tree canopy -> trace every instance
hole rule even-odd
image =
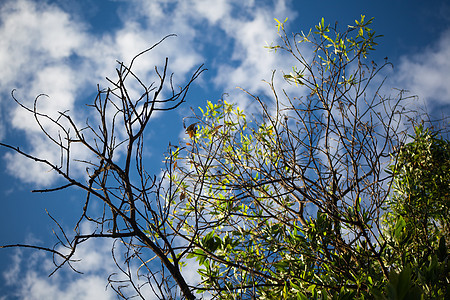
[[[271,96],[260,97],[244,90],[257,106],[249,113],[225,98],[195,110],[186,127],[186,140],[169,147],[162,176],[151,175],[146,169],[143,158],[143,133],[153,112],[175,109],[182,104],[191,84],[202,72],[201,66],[186,84],[177,91],[170,83],[171,97],[163,98],[167,77],[167,60],[162,71],[155,68],[156,84],[145,85],[132,71],[133,60],[128,67],[121,63],[116,81],[110,80],[111,87],[99,90],[92,107],[96,111],[98,124],[79,128],[65,112],[57,120],[28,108],[51,141],[64,152],[61,166],[27,154],[18,148],[2,145],[49,166],[67,180],[67,185],[39,192],[49,192],[75,186],[86,191],[85,205],[74,237],[61,240],[70,250],[68,254],[46,249],[60,258],[57,268],[71,261],[77,245],[91,238],[111,238],[121,242],[124,248],[112,249],[125,255],[125,261],[115,260],[126,279],[109,278],[119,297],[145,297],[151,292],[161,299],[174,298],[192,299],[208,295],[221,299],[408,299],[449,297],[449,223],[450,152],[448,141],[438,131],[411,120],[423,117],[408,109],[409,96],[401,89],[394,95],[386,95],[384,70],[392,65],[386,60],[377,63],[370,58],[379,38],[371,28],[372,20],[363,16],[342,31],[338,25],[328,26],[323,19],[307,33],[286,34],[285,23],[275,19],[280,40],[267,50],[287,53],[292,60],[292,72],[281,75],[291,88],[279,91],[275,83],[276,72],[267,84]],[[74,162],[70,160],[70,143],[80,143],[94,155],[90,161]],[[87,180],[75,179],[69,172],[69,164],[82,163],[89,167]],[[201,281],[195,285],[188,283],[182,269],[197,268]],[[63,139],[55,137],[42,126],[41,119],[49,121],[66,135]],[[82,221],[95,222],[96,230],[90,234],[81,234],[78,227]],[[142,87],[141,96],[134,100],[128,91],[128,85],[137,83]],[[104,210],[100,212],[89,209],[93,198],[103,201]],[[127,146],[125,158],[114,155],[122,144]]]

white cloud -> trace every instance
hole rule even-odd
[[[75,265],[78,270],[85,273],[79,275],[66,266],[56,272],[53,276],[47,277],[54,268],[51,257],[46,253],[35,251],[16,249],[11,260],[11,264],[7,270],[2,273],[2,276],[8,289],[4,294],[6,298],[13,297],[30,300],[45,299],[74,299],[115,299],[115,293],[110,287],[106,289],[108,275],[116,268],[110,256],[111,247],[111,241],[105,240],[96,240],[81,246],[76,256],[83,260]]]
[[[217,87],[223,89],[227,92],[239,85],[243,85],[250,89],[255,88],[254,92],[260,91],[263,84],[262,79],[269,80],[273,68],[284,68],[286,64],[282,55],[270,53],[264,46],[277,38],[274,17],[282,19],[288,17],[292,19],[296,18],[296,13],[289,9],[288,1],[279,0],[264,4],[253,1],[216,1],[213,7],[209,1],[202,0],[180,1],[142,1],[125,15],[127,19],[133,16],[135,20],[140,16],[147,20],[148,32],[154,32],[157,25],[160,32],[178,34],[184,42],[169,48],[169,53],[183,61],[191,51],[208,51],[209,46],[232,45],[227,57],[220,61],[214,61],[216,55],[209,53],[215,66],[219,68],[218,74],[214,81]]]
[[[23,130],[31,148],[29,152],[33,154],[46,154],[45,158],[53,162],[60,161],[58,148],[48,152],[51,145],[37,134],[40,130],[31,114],[19,107],[14,106],[9,94],[13,88],[17,88],[16,97],[24,104],[31,108],[36,95],[46,93],[50,98],[40,98],[38,106],[41,112],[48,114],[54,118],[58,118],[58,111],[70,110],[70,114],[76,123],[83,124],[87,116],[82,104],[91,100],[83,97],[87,90],[89,94],[95,91],[95,84],[100,80],[103,87],[105,84],[104,75],[115,78],[115,59],[129,63],[133,56],[161,39],[160,32],[143,27],[133,22],[128,22],[119,30],[103,36],[97,36],[84,30],[88,27],[54,5],[44,3],[38,4],[32,1],[21,0],[5,2],[0,8],[0,33],[2,37],[0,44],[0,63],[4,65],[0,87],[2,106],[6,111],[1,113],[11,122],[12,128]],[[167,55],[176,57],[171,64],[172,69],[177,71],[177,79],[182,78],[200,61],[200,57],[192,48],[188,49],[178,40],[161,49],[157,48],[152,52],[140,58],[134,69],[145,80],[149,80],[149,74],[154,71],[154,65],[161,65]],[[14,154],[7,154],[6,159],[9,164],[7,168],[11,174],[25,181],[41,185],[50,185],[57,177],[42,171],[47,167],[35,165],[32,161],[20,159]],[[57,136],[57,128],[43,118],[43,125],[50,131],[51,135]],[[0,126],[0,138],[4,131],[4,120]],[[80,153],[83,158],[87,155]],[[42,153],[42,148],[47,148]]]
[[[73,55],[85,46],[86,38],[83,25],[73,21],[69,15],[55,6],[44,3],[39,4],[29,1],[21,0],[5,2],[0,8],[0,17],[2,21],[0,28],[2,39],[0,43],[0,63],[5,66],[0,87],[5,113],[13,128],[25,130],[31,148],[30,153],[41,154],[52,161],[59,160],[59,149],[50,149],[48,142],[35,134],[39,129],[31,114],[14,105],[9,93],[14,88],[18,89],[15,94],[27,107],[32,107],[35,97],[39,94],[44,92],[48,94],[51,99],[40,98],[39,107],[43,112],[55,117],[58,111],[73,109],[77,91],[90,79],[87,75],[83,77],[77,74],[77,68],[68,64]],[[16,154],[7,153],[6,158],[8,164],[7,168],[13,175],[26,181],[41,184],[50,184],[56,177],[44,171],[45,167],[23,159],[18,159]],[[50,123],[44,120],[44,126]]]
[[[11,85],[24,84],[29,83],[28,79],[35,74],[42,70],[41,68],[47,64],[54,63],[71,55],[75,49],[84,43],[84,39],[83,28],[80,24],[72,22],[69,15],[55,7],[44,3],[38,4],[28,1],[20,0],[18,1],[9,1],[2,5],[0,9],[0,17],[2,21],[0,32],[2,36],[0,43],[0,62],[3,66],[1,86],[2,89],[11,89]]]
[[[26,183],[34,183],[43,186],[48,186],[54,182],[57,178],[55,173],[50,173],[51,169],[43,164],[39,164],[32,160],[26,158],[16,153],[6,153],[4,157],[6,161],[7,165],[7,171],[12,174],[17,178]],[[43,154],[39,153],[39,157]]]
[[[207,0],[200,0],[198,1],[194,1],[194,6],[197,12],[205,18],[212,24],[216,23],[226,15],[230,12],[231,9],[229,1],[223,0],[215,1],[214,5],[211,5],[211,2]]]
[[[77,123],[83,123],[86,115],[80,108],[84,93],[105,75],[114,76],[114,64],[116,58],[128,64],[133,56],[159,40],[167,33],[177,33],[179,37],[166,40],[163,44],[144,56],[135,67],[135,71],[145,80],[149,80],[154,65],[161,66],[165,57],[169,57],[169,66],[175,73],[175,83],[182,81],[191,70],[205,60],[203,51],[208,51],[208,43],[223,42],[235,46],[230,51],[228,60],[218,63],[219,72],[214,80],[216,87],[227,92],[232,91],[239,85],[256,93],[267,89],[261,80],[270,78],[272,69],[283,66],[282,55],[275,56],[264,48],[265,42],[270,42],[276,37],[273,25],[273,13],[283,17],[293,13],[288,11],[285,1],[279,1],[263,6],[257,6],[255,2],[222,1],[213,7],[206,1],[141,1],[133,4],[127,13],[121,12],[122,26],[116,31],[99,36],[87,31],[88,26],[55,5],[45,4],[38,5],[33,1],[22,0],[8,2],[2,6],[0,11],[2,22],[0,29],[3,38],[0,44],[0,63],[5,66],[0,92],[7,96],[11,88],[17,87],[19,99],[30,107],[37,94],[46,93],[50,99],[41,99],[38,107],[55,118],[58,111],[69,110]],[[6,157],[9,164],[8,170],[15,176],[37,184],[51,184],[55,177],[42,172],[45,167],[30,167],[33,163],[17,159],[13,154]],[[37,127],[32,117],[20,108],[12,109],[8,107],[8,112],[11,116],[13,128],[25,130],[27,139],[32,146],[31,153],[41,153],[40,149],[48,147],[41,138],[36,138]],[[46,151],[51,161],[59,161],[59,151]],[[212,36],[219,29],[223,36]],[[28,170],[28,176],[24,177],[23,170]]]
[[[398,86],[408,89],[413,94],[418,95],[420,99],[426,102],[428,108],[435,108],[442,105],[449,105],[450,103],[450,37],[450,29],[443,33],[438,41],[430,47],[426,47],[423,51],[414,55],[403,56],[398,67],[395,71],[393,78],[397,78]]]
[[[260,92],[263,85],[260,80],[269,80],[271,75],[272,70],[285,67],[287,63],[283,63],[285,57],[280,53],[276,54],[263,47],[278,39],[277,34],[275,30],[274,11],[279,4],[274,2],[273,7],[267,7],[265,10],[257,7],[251,7],[247,10],[250,17],[242,18],[235,18],[232,14],[222,23],[223,29],[234,41],[234,46],[231,59],[238,62],[237,66],[225,63],[219,67],[218,76],[215,82],[227,88],[233,88],[237,86],[242,86],[249,89],[253,92]],[[287,11],[278,14],[285,16],[291,13]]]

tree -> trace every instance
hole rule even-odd
[[[142,288],[150,289],[160,298],[175,298],[179,294],[188,299],[195,298],[180,270],[180,259],[185,253],[175,245],[176,236],[168,224],[170,206],[165,205],[164,195],[171,192],[172,186],[164,187],[162,181],[145,168],[143,156],[144,148],[144,133],[154,112],[174,110],[184,102],[191,84],[204,70],[201,65],[192,75],[186,84],[176,90],[173,84],[172,75],[168,74],[168,58],[164,63],[162,69],[155,68],[154,72],[155,82],[148,85],[133,73],[133,65],[138,58],[153,49],[169,36],[135,56],[128,66],[120,62],[116,72],[118,78],[114,81],[107,78],[111,86],[103,89],[99,87],[97,95],[90,107],[95,113],[96,118],[79,127],[67,112],[60,112],[57,118],[38,112],[38,103],[41,95],[35,99],[33,108],[26,107],[12,95],[15,101],[35,118],[37,124],[50,141],[61,150],[61,163],[57,164],[45,159],[29,155],[17,147],[2,143],[0,145],[15,151],[28,158],[48,166],[68,183],[58,187],[33,191],[38,193],[59,191],[73,187],[86,191],[86,196],[83,211],[74,227],[76,234],[72,237],[64,232],[61,226],[55,221],[62,232],[58,241],[68,252],[62,252],[55,249],[21,244],[1,246],[2,248],[15,247],[29,247],[53,253],[57,270],[65,264],[70,264],[78,246],[89,239],[100,238],[108,238],[120,242],[113,246],[113,258],[121,272],[118,276],[111,275],[108,280],[118,296],[125,298],[136,296],[143,298]],[[77,143],[90,153],[91,160],[82,161],[72,160],[72,146]],[[75,164],[85,165],[88,177],[78,179],[72,173]],[[86,234],[80,232],[80,224],[85,221],[95,224],[94,232]],[[100,200],[104,208],[99,211],[90,207]],[[159,259],[161,266],[155,268],[152,258]],[[135,263],[141,265],[136,274],[132,271]],[[137,90],[141,92],[138,96],[133,97]],[[133,295],[127,287],[135,291]],[[118,258],[124,256],[123,260]]]
[[[204,69],[199,68],[185,86],[176,91],[171,84],[171,96],[164,99],[162,91],[167,78],[167,59],[162,71],[154,68],[158,84],[145,85],[132,71],[133,61],[151,48],[136,56],[128,66],[120,64],[117,81],[110,81],[112,88],[99,90],[92,107],[97,114],[99,123],[78,127],[66,112],[56,119],[24,107],[33,114],[44,132],[62,151],[64,164],[60,166],[30,155],[10,145],[2,145],[50,167],[69,182],[63,186],[38,192],[49,192],[75,186],[86,191],[85,209],[75,228],[84,220],[97,223],[97,230],[90,234],[77,233],[73,239],[66,238],[62,241],[70,250],[69,255],[46,248],[64,260],[57,267],[70,262],[78,244],[93,238],[114,238],[124,245],[125,266],[115,261],[127,280],[109,278],[120,297],[133,297],[122,287],[126,281],[139,297],[145,298],[144,283],[161,299],[181,297],[194,300],[194,293],[208,293],[220,299],[320,299],[324,298],[341,299],[397,297],[388,293],[398,288],[404,294],[420,293],[425,285],[442,287],[448,279],[447,275],[431,282],[418,280],[419,269],[426,259],[415,265],[411,255],[431,245],[430,253],[435,254],[436,240],[421,242],[399,246],[398,239],[405,232],[412,232],[410,216],[405,216],[405,178],[401,162],[406,160],[397,152],[405,143],[410,125],[402,121],[417,116],[403,105],[409,99],[401,89],[395,97],[383,96],[383,70],[391,65],[387,59],[379,66],[368,58],[378,38],[370,27],[372,21],[362,17],[342,32],[338,26],[326,25],[324,19],[307,34],[299,33],[289,37],[282,22],[276,21],[281,43],[269,47],[269,51],[286,51],[292,59],[293,71],[282,76],[295,89],[294,96],[283,90],[281,94],[274,85],[275,71],[268,85],[272,98],[264,99],[246,92],[258,106],[257,111],[250,114],[223,99],[194,114],[186,129],[186,141],[177,146],[170,146],[165,161],[166,166],[163,177],[148,174],[142,157],[144,132],[153,111],[174,109],[182,103],[191,84]],[[436,188],[424,191],[432,196],[433,214],[428,224],[439,224],[433,230],[433,238],[439,238],[438,268],[443,268],[448,261],[442,230],[446,226],[444,197],[435,198]],[[86,182],[75,179],[69,171],[71,143],[80,143],[94,155],[91,160],[82,162],[90,168]],[[193,258],[197,259],[202,282],[197,286],[190,286],[181,273],[182,266],[192,263]],[[65,134],[64,138],[54,137],[42,125],[41,118],[50,121]],[[143,92],[137,99],[131,98],[127,87],[138,82]],[[94,198],[103,202],[106,213],[88,210]],[[392,227],[386,224],[399,215],[405,220]],[[142,265],[133,278],[133,260],[140,261]],[[114,155],[122,145],[126,148],[123,160]],[[428,176],[416,178],[419,182],[435,175],[431,168]],[[160,259],[161,266],[156,272],[153,257]],[[121,139],[120,128],[127,134]],[[71,130],[62,123],[67,120]],[[404,254],[406,259],[397,259]]]
[[[405,270],[409,273],[408,280],[420,287],[426,296],[431,299],[448,299],[450,295],[449,285],[450,273],[448,250],[450,239],[450,230],[448,217],[450,213],[450,143],[432,129],[419,124],[416,128],[411,142],[401,147],[396,155],[390,169],[394,177],[394,193],[388,204],[390,209],[385,215],[386,230],[388,234],[386,258],[397,272]]]
[[[299,89],[297,97],[284,91],[280,97],[272,81],[268,83],[273,96],[268,102],[248,93],[261,110],[252,118],[238,107],[222,99],[217,104],[209,103],[194,119],[187,144],[172,149],[174,181],[179,182],[178,197],[172,197],[177,215],[183,216],[177,224],[185,229],[184,237],[196,246],[190,257],[196,257],[202,267],[199,272],[204,281],[203,289],[222,299],[300,299],[321,298],[346,299],[380,297],[387,286],[397,287],[410,279],[407,269],[401,268],[400,279],[395,271],[393,256],[400,254],[411,256],[417,253],[409,249],[391,251],[388,231],[384,230],[383,216],[388,213],[395,202],[390,198],[393,181],[403,180],[397,172],[386,172],[390,157],[405,140],[404,120],[416,115],[402,105],[408,99],[401,90],[394,98],[382,95],[384,78],[379,79],[384,68],[391,65],[386,61],[379,66],[367,58],[376,44],[376,34],[368,27],[372,21],[363,17],[344,32],[321,21],[312,32],[287,37],[283,22],[276,21],[282,44],[269,47],[274,51],[287,51],[293,59],[293,72],[284,75],[285,79]],[[418,280],[404,288],[407,295],[419,295]],[[442,211],[441,199],[435,199],[440,215],[446,217],[449,211]],[[447,283],[449,278],[447,273],[440,278],[440,285]],[[313,57],[304,55],[309,49]]]

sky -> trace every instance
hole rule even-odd
[[[285,20],[287,32],[309,31],[323,17],[327,23],[351,24],[362,15],[374,18],[373,29],[382,36],[372,57],[376,62],[388,57],[395,67],[388,74],[389,86],[407,90],[418,97],[415,103],[435,118],[449,115],[450,106],[450,4],[443,0],[418,1],[382,0],[378,1],[228,0],[82,0],[76,1],[0,0],[0,141],[17,146],[30,153],[54,160],[58,159],[59,152],[43,138],[32,117],[17,106],[10,95],[15,88],[15,96],[29,106],[37,95],[44,93],[49,96],[39,102],[41,110],[50,114],[67,109],[80,123],[90,115],[85,105],[94,99],[97,85],[106,86],[105,77],[113,77],[118,60],[128,64],[134,55],[151,46],[169,34],[176,34],[139,60],[135,69],[145,80],[156,65],[160,66],[167,56],[176,82],[182,84],[202,64],[208,69],[193,85],[184,104],[176,111],[156,115],[147,133],[152,143],[147,147],[149,160],[157,175],[168,143],[177,144],[184,136],[183,119],[208,100],[214,102],[223,97],[250,109],[251,103],[237,87],[243,88],[254,94],[264,96],[269,92],[263,80],[269,80],[273,70],[279,75],[292,68],[292,62],[282,53],[269,52],[264,46],[278,39],[274,19]],[[56,186],[60,180],[46,168],[0,147],[0,244],[30,243],[51,247],[56,241],[51,230],[56,227],[47,212],[57,219],[69,233],[83,205],[83,194],[74,190],[44,194],[30,193],[32,189]],[[45,253],[23,249],[19,250],[0,249],[0,299],[114,299],[114,293],[107,285],[107,276],[114,271],[109,241],[93,241],[80,249],[79,256],[82,260],[76,267],[85,273],[79,276],[66,267],[48,279],[53,265],[50,256]]]

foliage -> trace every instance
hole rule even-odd
[[[389,204],[389,210],[385,217],[388,247],[385,257],[396,270],[402,270],[411,268],[411,278],[417,286],[421,287],[427,298],[450,298],[449,286],[450,276],[448,247],[450,243],[450,229],[449,225],[450,203],[450,141],[438,137],[438,133],[429,128],[425,128],[421,125],[415,128],[415,134],[412,141],[400,148],[390,169],[394,177],[394,194]]]

